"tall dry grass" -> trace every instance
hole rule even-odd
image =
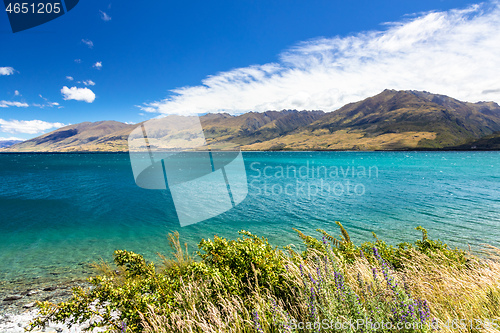
[[[323,232],[323,242],[299,233],[308,249],[297,253],[291,245],[284,251],[270,246],[267,241],[242,230],[243,238],[231,242],[215,236],[213,241],[202,241],[196,261],[181,244],[177,232],[168,236],[173,252],[172,258],[162,257],[162,264],[158,266],[146,262],[143,257],[132,252],[115,251],[116,268],[103,262],[95,266],[102,275],[92,278],[94,288],[87,290],[74,290],[75,297],[67,303],[40,305],[44,315],[33,324],[39,326],[50,320],[84,319],[95,314],[91,308],[96,302],[101,305],[99,315],[106,320],[101,324],[111,332],[179,333],[204,332],[362,332],[358,327],[348,326],[341,329],[314,326],[298,329],[296,323],[353,322],[362,319],[375,322],[412,324],[399,332],[500,332],[500,249],[490,247],[480,256],[474,256],[458,249],[450,249],[440,242],[428,239],[426,230],[421,228],[424,237],[413,245],[405,243],[392,247],[381,241],[363,243],[360,247],[354,245],[339,222],[343,237],[340,241]],[[391,332],[399,330],[363,327],[363,332]],[[117,310],[120,318],[112,318],[110,313]]]
[[[500,249],[490,248],[487,257],[480,260],[470,260],[466,266],[451,265],[445,259],[435,255],[431,258],[416,251],[412,254],[412,258],[406,262],[403,269],[398,271],[390,270],[394,283],[405,288],[412,298],[426,300],[430,307],[430,315],[434,322],[428,331],[451,332],[500,332]],[[291,288],[293,302],[285,303],[276,297],[272,290],[257,292],[244,298],[222,293],[214,300],[213,291],[206,288],[208,284],[201,281],[187,283],[176,295],[177,307],[168,315],[162,315],[160,309],[152,307],[142,316],[144,329],[146,333],[198,332],[296,332],[290,324],[292,319],[310,321],[310,298],[306,288]],[[336,262],[329,264],[329,270],[339,269],[345,276],[345,283],[361,298],[362,302],[380,302],[380,294],[390,300],[392,296],[389,286],[384,282],[380,269],[378,279],[374,278],[373,267],[366,258],[360,257],[349,263],[335,256]],[[286,258],[287,278],[292,286],[304,284],[304,276],[310,276],[314,279],[320,279],[318,271],[325,268],[319,252],[297,264],[298,253]],[[333,301],[317,305],[321,307],[322,319],[338,313],[337,304]],[[373,295],[367,295],[360,285],[359,280],[364,281],[364,286],[379,284]],[[335,298],[334,285],[329,289],[323,291],[327,300]],[[488,327],[488,322],[497,323],[498,327]],[[349,319],[340,317],[332,319],[345,320]]]
[[[442,332],[499,332],[499,329],[492,328],[488,329],[487,325],[483,325],[488,321],[496,321],[500,328],[500,249],[490,248],[485,258],[478,260],[470,260],[465,268],[444,265],[435,259],[430,259],[423,255],[415,255],[413,260],[407,263],[401,274],[406,277],[411,290],[416,295],[427,300],[430,304],[432,315],[444,323],[457,323],[449,327],[442,326]],[[457,325],[461,319],[464,323]]]

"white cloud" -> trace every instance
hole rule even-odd
[[[56,122],[57,123],[52,123],[39,120],[28,120],[30,121],[22,120],[8,120],[0,119],[0,131],[8,133],[16,133],[35,134],[42,133],[50,129],[54,129],[66,126],[65,124]]]
[[[82,60],[80,59],[75,59],[75,61],[74,59],[75,63],[82,63]]]
[[[0,137],[0,141],[12,141],[14,140],[19,141],[23,141],[27,139],[24,139],[16,137]]]
[[[66,76],[66,79],[70,81],[73,81],[74,79],[74,78],[70,76]]]
[[[51,102],[46,98],[39,94],[39,97],[43,99],[46,102],[43,104],[35,103],[31,105],[33,106],[41,108],[50,107],[59,106],[59,103],[55,102]]]
[[[69,88],[65,85],[61,90],[62,95],[64,100],[69,100],[84,101],[88,103],[92,103],[95,99],[95,95],[93,91],[87,88],[81,88],[73,87]]]
[[[17,96],[21,96],[20,92],[17,90],[15,90],[14,95]]]
[[[14,74],[15,71],[14,68],[10,67],[0,67],[0,75],[10,75]]]
[[[101,10],[99,10],[101,19],[104,21],[110,21],[112,19],[108,14]]]
[[[95,68],[100,70],[102,67],[102,62],[99,61],[97,62],[92,66]]]
[[[0,103],[0,108],[7,108],[12,106],[17,107],[27,107],[29,106],[27,103],[15,101],[9,101],[1,100]]]
[[[90,40],[84,39],[80,40],[90,48],[92,49],[94,45],[92,41]]]
[[[153,102],[155,103],[151,103],[143,105],[134,105],[137,107],[141,109],[142,111],[149,112],[153,113],[158,112],[158,108],[160,104],[159,102]]]
[[[239,68],[207,77],[199,86],[176,88],[169,97],[163,100],[144,104],[140,107],[143,111],[164,113],[189,114],[224,111],[231,113],[239,113],[252,110],[257,111],[289,109],[318,109],[329,111],[378,93],[387,88],[404,90],[408,89],[423,90],[444,94],[466,101],[493,100],[500,103],[500,3],[496,1],[463,9],[428,13],[400,22],[387,24],[385,30],[365,32],[346,37],[320,38],[300,43],[280,54],[280,62]]]
[[[82,82],[85,86],[94,86],[95,84],[96,83],[91,80],[86,80]]]

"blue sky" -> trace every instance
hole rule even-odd
[[[55,20],[38,27],[14,34],[10,30],[6,13],[0,13],[0,138],[31,138],[63,125],[86,121],[115,120],[126,122],[138,122],[166,113],[184,114],[223,111],[236,114],[251,110],[260,111],[285,108],[334,110],[345,103],[363,98],[387,88],[419,89],[448,94],[466,100],[500,100],[497,69],[487,70],[498,64],[498,2],[489,2],[477,7],[470,7],[476,2],[455,0],[429,1],[295,1],[198,1],[116,2],[82,0],[72,11]],[[389,72],[383,68],[389,63],[395,74],[381,76],[376,71]],[[445,44],[452,50],[451,63],[449,54],[435,46]],[[471,89],[464,83],[475,84],[476,80],[484,86]],[[410,68],[415,65],[415,72],[406,72],[397,68]],[[468,63],[481,64],[481,68],[469,68]],[[471,44],[466,49],[460,41]]]

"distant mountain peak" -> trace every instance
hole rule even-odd
[[[6,148],[11,146],[15,144],[23,142],[25,140],[11,139],[1,139],[0,137],[0,148]]]
[[[284,109],[280,111],[250,112],[239,115],[231,115],[227,113],[210,113],[200,116],[207,144],[216,149],[271,150],[282,149],[309,150],[325,149],[329,150],[420,149],[462,146],[479,139],[500,131],[500,106],[494,102],[484,102],[472,103],[460,101],[445,95],[435,94],[426,91],[386,89],[376,95],[354,103],[350,103],[335,111],[331,112]],[[86,122],[67,126],[30,140],[15,144],[1,151],[128,151],[127,141],[129,133],[140,124],[131,125],[109,120],[108,121]],[[488,144],[480,144],[486,147],[496,147],[496,137],[492,139],[488,137]]]

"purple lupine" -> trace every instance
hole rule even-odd
[[[314,302],[315,304],[316,295],[313,287],[311,287],[311,295],[310,308],[311,318],[314,323],[314,327],[316,327],[316,323],[319,323],[319,319],[318,318],[317,313]],[[321,324],[316,331],[319,332],[320,330]]]
[[[304,286],[305,287],[307,286],[306,281],[304,275],[304,270],[302,264],[299,265],[299,266],[302,279]]]
[[[319,281],[322,281],[322,276],[319,265],[318,265],[316,269],[317,274]]]
[[[377,281],[377,271],[375,267],[373,267],[372,270],[373,276],[375,281]]]
[[[121,333],[125,333],[127,329],[127,326],[125,322],[122,322]]]
[[[406,318],[407,316],[405,312],[403,311],[400,318],[402,318],[399,320],[405,322],[407,321]]]
[[[362,249],[360,249],[360,257],[364,259],[366,259],[366,258]]]
[[[381,259],[381,257],[377,248],[375,247],[373,247],[373,251],[375,256],[378,261],[382,260]]]
[[[421,302],[418,308],[418,316],[420,317],[420,321],[422,324],[426,322],[427,320],[427,315],[425,311],[423,305],[422,307],[422,303]]]
[[[316,296],[313,288],[312,286],[310,290],[311,292],[311,296],[310,305],[309,303],[310,309],[311,317],[315,323],[317,320],[317,319],[314,302]]]
[[[273,319],[273,323],[277,322],[276,321],[277,305],[276,300],[273,298],[271,298],[273,304],[272,313]]]
[[[359,286],[360,286],[362,298],[366,300],[367,298],[365,292],[365,286],[364,282],[361,277],[360,273],[358,272],[357,278]],[[358,301],[359,303],[359,299],[358,297]]]
[[[423,323],[425,322],[424,318],[424,314],[422,306],[422,302],[418,299],[416,300],[417,308],[418,318],[416,319],[420,318],[421,323]]]
[[[410,303],[408,306],[408,316],[412,318],[416,317],[415,316],[415,303]]]
[[[291,320],[290,316],[287,311],[284,311],[286,319],[286,322],[283,323],[283,328],[285,331],[286,332],[292,332],[292,329],[289,323],[291,322]]]
[[[385,280],[388,286],[392,289],[395,294],[397,294],[397,283],[395,282],[393,283],[394,279],[389,274],[389,272],[390,268],[385,260],[381,257],[377,248],[373,247],[374,256],[376,257],[377,261],[381,264],[382,268],[382,272]]]
[[[358,271],[357,277],[358,283],[361,289],[365,288],[364,287],[364,284],[362,278],[361,280],[361,276],[359,272]]]
[[[260,321],[258,314],[258,313],[256,310],[253,312],[254,316],[254,322],[255,328],[258,333],[264,333],[261,326]]]
[[[313,286],[317,284],[316,280],[314,279],[310,273],[309,272],[309,277]]]
[[[430,318],[430,309],[426,300],[423,300],[422,305],[422,309],[424,321],[428,321],[426,320]]]
[[[345,289],[344,282],[342,274],[336,271],[334,271],[334,279],[338,294],[339,299],[343,302],[345,301],[345,295],[346,297],[344,290]]]
[[[395,307],[393,307],[392,310],[394,321],[397,317],[397,311]]]

